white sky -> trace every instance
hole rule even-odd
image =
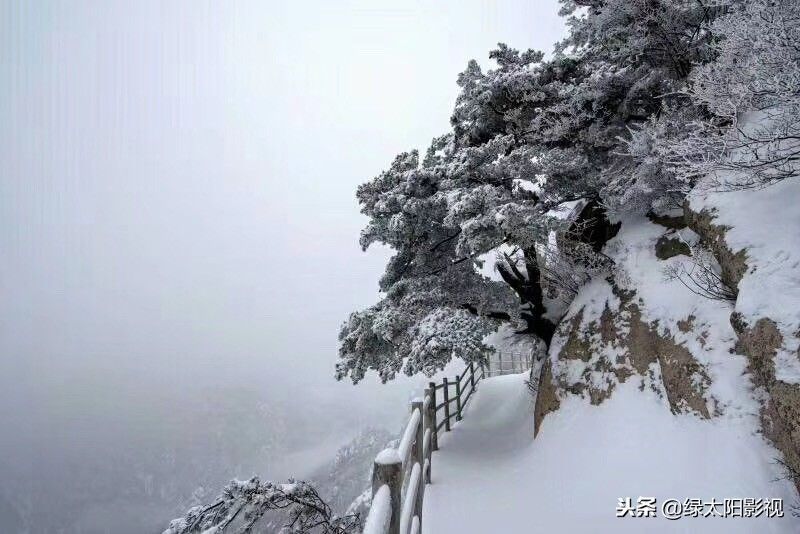
[[[301,2],[33,2],[0,0],[0,419],[0,426],[36,420],[35,416],[89,409],[122,417],[142,398],[164,389],[189,390],[199,385],[229,383],[286,390],[311,385],[361,398],[382,396],[368,385],[359,392],[331,385],[339,325],[351,310],[373,303],[386,252],[361,253],[356,242],[364,222],[354,198],[355,187],[380,172],[399,151],[425,147],[432,137],[446,131],[457,90],[455,79],[471,57],[485,64],[488,52],[499,40],[519,48],[551,48],[564,32],[555,1],[481,1],[473,0]],[[68,418],[57,421],[68,430]]]

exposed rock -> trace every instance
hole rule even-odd
[[[786,464],[795,472],[800,472],[800,387],[777,380],[770,389],[771,401],[762,413],[762,422],[765,435],[774,442],[777,448],[783,453]],[[800,491],[800,480],[795,480],[795,484]]]
[[[683,214],[675,216],[663,215],[657,214],[651,211],[647,214],[647,218],[652,222],[672,230],[680,230],[687,227],[685,215]]]
[[[749,359],[750,367],[754,374],[758,385],[768,386],[775,381],[775,375],[774,358],[778,349],[783,345],[783,338],[774,321],[767,318],[760,318],[751,329],[739,313],[735,312],[731,316],[731,323],[738,336],[738,341],[736,347],[737,351],[747,355]]]
[[[625,307],[628,314],[629,333],[624,343],[628,350],[628,357],[632,365],[640,375],[646,375],[650,364],[657,361],[657,353],[656,349],[658,336],[653,327],[644,322],[641,318],[641,313],[639,307],[634,303],[630,303]]]
[[[674,413],[683,412],[690,410],[698,413],[708,419],[710,416],[707,404],[703,394],[710,383],[710,379],[704,369],[684,346],[676,344],[670,339],[659,337],[657,343],[659,360],[661,364],[662,377],[669,402]]]
[[[583,310],[579,311],[567,324],[567,339],[559,354],[560,361],[578,360],[589,364],[584,367],[580,381],[572,382],[562,377],[556,377],[557,385],[563,390],[576,395],[582,396],[587,393],[592,404],[597,405],[610,396],[618,382],[624,382],[630,375],[630,371],[620,372],[621,367],[601,356],[596,340],[598,333],[601,340],[605,339],[612,344],[617,338],[617,334],[610,311],[606,306],[607,313],[601,314],[600,327],[596,320],[583,325]],[[604,322],[602,316],[606,317]]]
[[[686,333],[690,332],[693,328],[696,317],[694,315],[690,315],[684,320],[679,320],[677,323],[678,328],[682,333]]]
[[[586,330],[582,329],[583,313],[581,309],[569,322],[567,340],[558,358],[567,359],[578,359],[588,363],[592,357],[592,346],[589,338],[593,332],[593,327],[591,324]]]
[[[796,472],[800,472],[800,386],[783,382],[775,378],[775,366],[774,359],[784,340],[775,322],[768,318],[760,318],[751,328],[739,313],[732,313],[731,323],[738,336],[736,350],[746,355],[756,385],[762,387],[767,393],[767,399],[761,411],[762,428],[766,437],[770,439],[783,454],[786,464]],[[800,491],[800,480],[795,480],[796,485]]]
[[[655,254],[658,259],[665,260],[680,255],[691,256],[691,250],[688,244],[677,238],[671,238],[666,236],[660,237],[655,246]]]
[[[693,412],[707,419],[710,415],[705,396],[710,380],[705,370],[685,347],[677,343],[668,331],[660,334],[657,323],[648,323],[643,320],[639,304],[634,300],[635,292],[620,290],[611,279],[613,293],[620,298],[619,311],[613,312],[607,302],[598,318],[588,320],[584,308],[559,326],[559,334],[565,340],[557,358],[563,365],[547,371],[548,377],[552,375],[551,385],[563,392],[588,397],[592,404],[599,404],[612,395],[618,383],[623,383],[636,374],[642,378],[642,389],[648,382],[653,389],[666,397],[673,412]],[[537,413],[537,425],[548,412],[539,407]],[[691,329],[693,317],[685,321],[682,328]],[[658,372],[653,372],[652,364],[660,366],[660,381]],[[607,354],[618,354],[612,362]],[[575,376],[576,364],[579,375]],[[581,368],[580,362],[587,364]]]
[[[800,473],[800,386],[776,380],[774,359],[784,340],[776,323],[768,318],[760,318],[751,326],[739,313],[734,312],[729,319],[738,337],[736,351],[746,355],[754,383],[767,394],[761,413],[762,428],[766,437],[770,439],[783,454],[788,467]],[[725,242],[725,233],[729,228],[723,225],[714,224],[714,213],[704,209],[698,213],[690,210],[688,202],[683,206],[688,226],[697,233],[716,257],[720,265],[723,282],[735,289],[748,270],[746,252],[742,249],[734,253]],[[800,491],[800,480],[795,480],[796,485]]]
[[[688,201],[684,205],[685,217],[689,227],[698,234],[703,242],[713,253],[720,265],[722,281],[729,287],[738,292],[738,285],[748,268],[746,263],[747,255],[743,249],[734,253],[728,246],[725,240],[725,234],[729,227],[722,225],[713,224],[714,217],[713,213],[704,209],[698,213],[691,210]]]
[[[550,359],[546,359],[542,365],[542,369],[538,383],[538,391],[536,397],[534,412],[534,438],[538,434],[543,418],[549,413],[556,411],[560,406],[560,402],[557,396],[555,384],[554,385]]]
[[[600,318],[600,334],[602,343],[611,344],[616,340],[618,335],[614,321],[613,315],[607,303],[606,304]]]
[[[627,339],[628,352],[632,364],[640,374],[645,374],[651,362],[656,360],[660,363],[663,386],[673,413],[692,411],[706,418],[711,417],[704,394],[710,383],[710,379],[704,369],[695,359],[687,348],[677,343],[667,331],[664,335],[660,334],[656,323],[647,323],[642,320],[640,310],[636,304],[630,304],[628,308],[630,313],[630,333]]]

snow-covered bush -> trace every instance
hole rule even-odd
[[[664,272],[666,280],[678,280],[688,289],[694,293],[708,299],[726,301],[735,301],[737,295],[735,290],[727,285],[723,279],[719,265],[711,252],[700,246],[691,247],[691,259],[675,262],[665,267]]]
[[[711,30],[718,36],[712,46],[717,59],[696,69],[691,77],[687,93],[695,103],[710,112],[710,117],[688,125],[687,135],[664,148],[663,156],[681,177],[692,177],[701,174],[714,174],[717,178],[717,188],[724,190],[760,187],[797,175],[797,165],[800,160],[800,47],[800,4],[792,0],[755,0],[738,3],[729,13],[715,22]]]
[[[245,481],[233,480],[225,488],[214,504],[206,506],[197,506],[190,509],[185,516],[172,521],[163,534],[191,534],[195,533],[212,534],[241,534],[252,532],[253,527],[271,510],[284,510],[288,512],[288,519],[282,530],[287,534],[354,534],[360,531],[361,521],[359,515],[336,516],[314,487],[306,482],[292,480],[282,484],[261,481],[256,477]]]

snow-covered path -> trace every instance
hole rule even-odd
[[[423,517],[423,531],[432,534],[534,533],[679,532],[771,533],[800,531],[798,520],[790,515],[797,495],[787,481],[775,482],[774,450],[750,430],[750,425],[728,420],[704,421],[689,415],[673,415],[662,399],[629,383],[621,385],[610,399],[596,407],[578,398],[567,399],[558,411],[545,418],[540,436],[533,442],[533,400],[525,384],[526,374],[497,377],[481,381],[478,392],[466,410],[463,421],[440,437],[440,450],[433,455],[432,484],[426,488]],[[632,497],[634,505],[639,496],[655,496],[660,504],[665,498],[719,500],[729,497],[783,498],[786,519],[681,518],[674,521],[658,518],[615,518],[618,497]]]
[[[528,509],[525,502],[529,500],[526,490],[530,484],[530,474],[518,460],[519,454],[531,445],[533,437],[533,400],[524,383],[527,373],[495,377],[481,381],[476,395],[468,406],[463,420],[450,431],[439,438],[440,449],[433,457],[432,484],[426,488],[423,517],[424,531],[430,533],[515,532],[514,526],[526,524]]]

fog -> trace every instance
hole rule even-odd
[[[405,379],[385,386],[372,379],[356,387],[333,380],[338,328],[349,312],[378,300],[377,283],[389,250],[360,251],[357,234],[365,222],[353,197],[357,185],[379,173],[399,151],[422,147],[448,128],[458,74],[471,57],[488,66],[487,53],[498,42],[549,50],[564,32],[556,2],[452,0],[393,2],[372,0],[337,2],[32,2],[0,1],[0,455],[0,518],[9,532],[153,532],[185,504],[193,486],[219,484],[232,477],[259,474],[268,479],[304,474],[367,424],[397,428],[414,380]]]

